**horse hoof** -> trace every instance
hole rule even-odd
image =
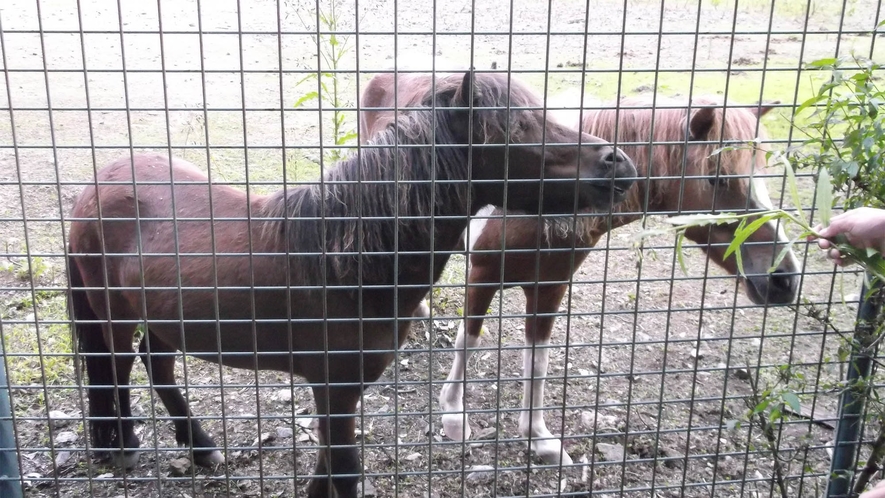
[[[557,465],[568,466],[573,464],[573,460],[563,448],[560,440],[555,440],[534,441],[532,444],[532,450],[545,465]]]
[[[221,452],[217,450],[213,450],[211,451],[206,451],[194,452],[194,461],[196,465],[204,467],[213,467],[225,463],[225,458]]]
[[[442,416],[442,421],[444,432],[449,439],[456,441],[464,441],[469,439],[471,435],[471,430],[464,414],[459,414],[451,413]]]
[[[430,318],[431,312],[428,300],[421,300],[421,302],[415,310],[413,314],[414,318],[421,318],[425,319]]]

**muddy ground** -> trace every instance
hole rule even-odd
[[[308,5],[257,0],[237,2],[161,2],[120,2],[97,0],[74,1],[41,1],[38,19],[35,0],[6,0],[0,7],[5,75],[0,84],[12,110],[0,118],[0,230],[0,317],[16,419],[16,436],[28,496],[219,496],[293,496],[302,492],[315,457],[309,390],[287,375],[230,370],[188,358],[178,365],[194,412],[226,451],[227,465],[212,469],[190,468],[149,388],[143,369],[136,366],[134,404],[144,455],[128,475],[89,458],[81,418],[85,401],[76,386],[64,301],[63,217],[95,168],[131,150],[169,151],[210,169],[216,181],[240,184],[248,177],[256,192],[278,189],[284,171],[291,182],[315,177],[321,139],[316,110],[292,107],[309,89],[297,84],[317,61],[315,43],[301,31],[314,29]],[[520,393],[523,296],[517,289],[501,293],[491,308],[482,350],[468,364],[468,402],[475,439],[464,445],[443,438],[435,399],[448,369],[463,296],[464,258],[455,257],[434,299],[434,322],[416,322],[412,337],[380,382],[363,396],[360,439],[368,483],[374,496],[497,496],[565,494],[611,496],[760,496],[772,494],[773,454],[757,426],[744,421],[753,378],[763,387],[780,387],[777,365],[791,365],[795,376],[787,388],[798,393],[806,416],[789,416],[776,433],[789,496],[821,496],[829,466],[828,450],[837,398],[831,387],[843,374],[838,337],[807,316],[810,306],[831,313],[837,328],[849,329],[860,282],[855,275],[838,276],[817,251],[797,246],[805,271],[800,306],[764,309],[752,305],[730,276],[708,265],[698,249],[688,249],[688,276],[674,263],[672,238],[653,238],[641,261],[633,246],[639,223],[613,231],[606,250],[595,251],[576,273],[554,331],[545,417],[577,463],[573,468],[542,468],[516,433]],[[835,54],[880,52],[872,37],[850,32],[871,30],[876,1],[850,1],[844,14],[819,1],[806,19],[803,2],[779,2],[773,13],[767,2],[702,2],[702,9],[692,2],[608,1],[580,2],[556,2],[551,13],[539,2],[451,1],[433,11],[421,2],[361,1],[357,49],[342,60],[342,69],[360,70],[359,83],[392,65],[426,71],[434,57],[439,70],[509,68],[552,99],[585,85],[588,95],[601,99],[656,90],[663,95],[720,94],[736,101],[781,100],[786,106],[804,98],[815,75],[795,72],[800,63]],[[765,120],[775,139],[788,139],[788,106]],[[357,77],[343,75],[343,103],[356,102]],[[342,29],[352,29],[354,13],[341,7]],[[622,448],[626,461],[610,460]]]

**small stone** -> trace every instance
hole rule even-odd
[[[278,401],[282,402],[287,403],[292,401],[292,393],[291,389],[282,389],[277,392],[276,397]]]
[[[283,439],[287,439],[293,437],[293,429],[286,427],[278,427],[276,430],[276,437]]]
[[[480,440],[494,440],[497,434],[497,427],[492,426],[487,428],[483,429],[477,433],[475,439]]]
[[[70,461],[73,452],[67,451],[59,451],[56,455],[54,462],[55,463],[56,471],[62,467]]]
[[[177,477],[181,477],[186,476],[191,466],[191,461],[187,458],[177,458],[169,461],[170,472],[173,476]]]
[[[619,462],[624,461],[625,450],[623,446],[619,444],[597,443],[596,446],[596,451],[602,455],[602,461]]]
[[[470,468],[470,472],[466,478],[469,482],[486,482],[492,480],[494,477],[495,468],[493,466],[485,465],[475,465]]]
[[[581,420],[583,427],[592,430],[596,430],[597,423],[597,413],[593,410],[586,410],[581,413]]]
[[[49,417],[52,427],[57,428],[65,426],[72,422],[73,418],[64,412],[58,410],[54,410],[49,412]]]
[[[414,452],[404,457],[404,460],[412,462],[418,460],[422,455],[418,452]]]
[[[79,438],[76,433],[71,431],[63,431],[55,435],[54,442],[57,444],[65,444],[70,443],[75,441]]]
[[[269,432],[261,433],[260,438],[253,439],[252,446],[256,447],[259,446],[259,441],[262,445],[268,443],[273,440],[274,434]]]
[[[743,380],[748,380],[752,377],[748,369],[744,368],[738,368],[734,370],[734,374],[738,379]]]
[[[109,479],[114,477],[114,474],[112,473],[104,473],[97,476],[96,479]]]

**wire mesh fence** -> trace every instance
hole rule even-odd
[[[445,2],[245,0],[234,1],[8,0],[0,6],[0,54],[3,66],[0,130],[0,340],[12,411],[0,414],[4,497],[21,488],[26,496],[333,496],[504,496],[827,496],[836,427],[863,278],[856,270],[836,271],[820,251],[799,241],[782,260],[777,256],[790,242],[790,228],[770,222],[742,246],[744,279],[727,251],[735,226],[723,225],[691,233],[683,246],[661,229],[668,214],[759,211],[773,205],[814,211],[812,173],[799,171],[801,207],[791,205],[781,164],[767,164],[766,150],[785,150],[806,138],[794,110],[829,77],[808,62],[851,54],[882,60],[875,32],[882,4],[876,1],[607,1],[552,3],[510,0]],[[881,411],[875,406],[863,412],[862,442],[850,443],[852,471],[865,465]]]

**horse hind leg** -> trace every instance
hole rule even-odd
[[[179,445],[192,447],[193,461],[196,465],[211,467],[224,462],[224,457],[220,451],[215,449],[215,443],[203,430],[198,420],[193,419],[189,407],[180,390],[175,383],[174,370],[176,355],[176,350],[170,347],[150,331],[141,342],[139,351],[142,360],[147,370],[152,386],[173,419],[173,424],[175,428],[176,440]]]
[[[80,269],[76,262],[69,258],[68,265],[71,287],[69,307],[72,321],[72,338],[84,364],[88,381],[87,394],[89,409],[88,425],[93,447],[99,456],[107,455],[125,471],[137,465],[139,441],[134,432],[134,422],[131,417],[130,393],[128,386],[134,358],[132,343],[135,325],[131,323],[113,323],[105,317],[99,317],[95,310],[104,308],[90,301]],[[105,303],[98,298],[99,304]]]
[[[527,317],[525,327],[524,371],[522,409],[519,418],[519,431],[522,436],[529,438],[531,450],[547,465],[572,465],[572,459],[563,448],[562,441],[550,432],[544,420],[543,412],[545,384],[549,360],[549,350],[548,346],[555,319],[551,314],[557,311],[566,290],[565,285],[524,288],[527,301]]]
[[[139,455],[136,449],[141,445],[134,431],[134,424],[131,411],[129,381],[134,359],[131,342],[136,325],[115,323],[101,325],[79,323],[77,327],[78,344],[81,354],[85,355],[84,361],[89,384],[87,391],[90,422],[90,433],[94,449],[100,457],[108,457],[117,466],[124,470],[132,469],[138,464]],[[107,346],[104,337],[122,338],[114,341],[113,353]],[[123,339],[129,337],[128,350]]]

